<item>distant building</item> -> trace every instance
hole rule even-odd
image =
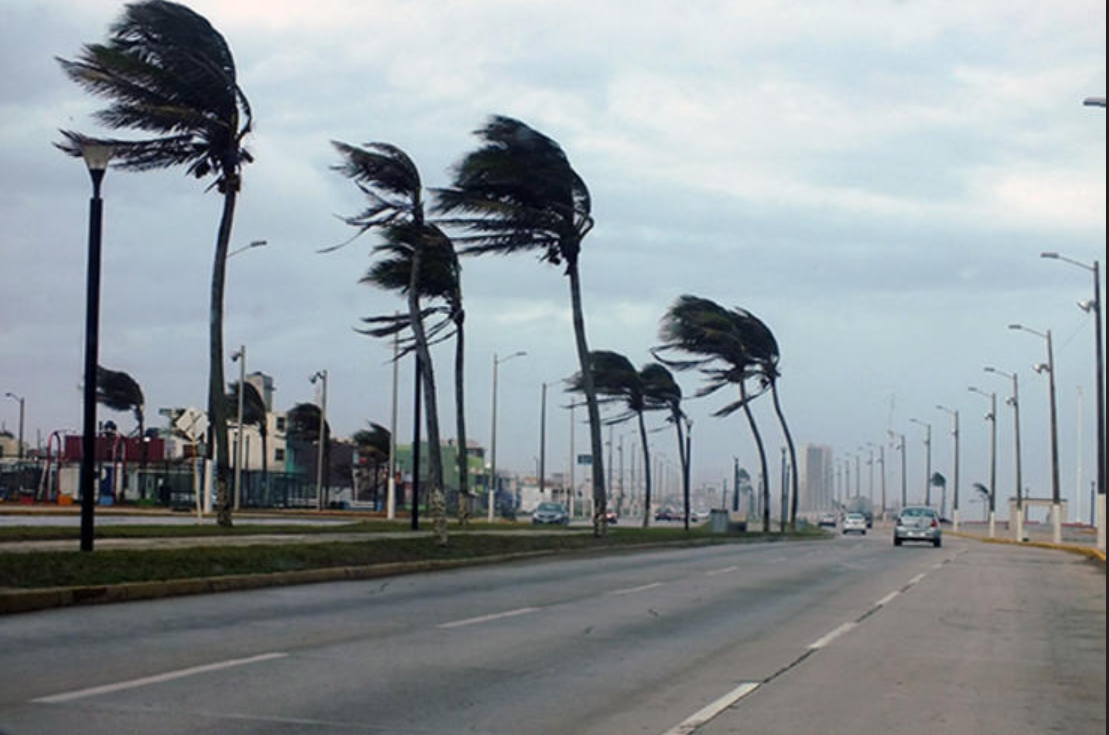
[[[801,489],[798,500],[799,512],[819,512],[834,509],[834,466],[833,451],[831,447],[824,445],[807,444],[803,446],[800,459],[799,478]]]

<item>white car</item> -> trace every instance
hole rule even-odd
[[[866,518],[863,514],[857,513],[848,513],[843,520],[842,533],[846,534],[850,532],[856,532],[865,535],[867,531],[867,525]]]

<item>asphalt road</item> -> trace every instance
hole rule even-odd
[[[893,547],[884,534],[827,541],[730,546],[543,560],[363,582],[335,583],[40,612],[0,618],[0,730],[13,735],[40,733],[378,733],[382,735],[526,735],[786,733],[1105,733],[1105,566],[1060,552],[948,538],[942,549],[920,546]]]

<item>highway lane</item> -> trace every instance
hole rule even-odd
[[[949,538],[944,548],[892,547],[885,534],[814,542],[737,545],[554,559],[371,581],[317,585],[44,612],[0,619],[0,728],[11,733],[238,732],[513,733],[644,733],[658,735],[697,724],[696,713],[721,708],[700,731],[739,732],[809,732],[807,728],[776,729],[778,704],[765,709],[772,695],[793,701],[790,682],[848,652],[845,643],[863,638],[874,647],[852,658],[857,667],[883,669],[873,657],[937,612],[891,613],[936,597],[930,586],[973,600],[991,561],[982,544]],[[1079,578],[1090,569],[1058,553],[1014,548],[1010,553],[1036,553],[1040,577],[1061,567]],[[839,705],[868,711],[891,681],[881,678]],[[1104,732],[1104,574],[1100,578],[1100,622],[1101,720]],[[979,646],[1005,647],[1006,632],[987,627],[972,634]],[[974,618],[989,617],[992,601],[970,606]],[[760,687],[731,703],[725,699],[753,682]],[[1097,616],[1097,584],[1085,605]],[[1038,583],[1030,591],[1070,592]]]

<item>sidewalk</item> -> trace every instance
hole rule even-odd
[[[995,524],[995,534],[992,539],[989,535],[989,531],[987,522],[961,522],[959,531],[945,530],[945,534],[992,543],[1022,545],[1052,549],[1085,555],[1104,563],[1106,559],[1105,552],[1097,550],[1097,530],[1089,526],[1073,524],[1064,524],[1062,530],[1062,543],[1058,544],[1053,543],[1053,531],[1051,525],[1046,523],[1027,523],[1023,526],[1025,541],[1019,542],[1015,537],[1015,530],[1010,530],[1008,522],[999,522]]]

